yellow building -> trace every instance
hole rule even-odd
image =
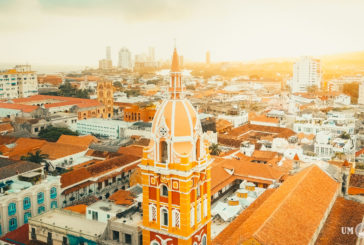
[[[111,81],[107,81],[103,80],[104,81],[99,81],[97,85],[97,91],[98,101],[104,105],[105,107],[101,116],[103,118],[112,118],[113,116],[113,86]]]
[[[142,161],[140,165],[142,175],[143,193],[143,245],[177,245],[187,244],[192,245],[211,244],[211,216],[210,212],[211,180],[211,160],[208,151],[208,141],[203,138],[201,123],[195,110],[190,102],[183,95],[184,89],[182,85],[181,75],[176,48],[173,55],[169,93],[169,99],[164,100],[158,108],[153,120],[151,141],[148,147],[144,148]]]

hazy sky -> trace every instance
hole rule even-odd
[[[317,55],[364,50],[364,0],[358,0],[196,0],[0,0],[0,62],[12,62],[36,64],[64,64],[97,66],[99,60],[105,56],[105,47],[109,45],[112,49],[112,57],[115,65],[118,50],[125,45],[135,54],[147,51],[148,46],[156,46],[156,57],[165,59],[171,56],[175,37],[179,51],[186,59],[200,61],[204,60],[206,50],[210,50],[212,61],[242,60],[242,61],[273,57],[296,57],[302,55]]]

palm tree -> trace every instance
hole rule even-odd
[[[221,149],[219,149],[219,145],[217,144],[213,144],[215,143],[211,144],[209,148],[211,156],[212,155],[219,155],[221,151]]]
[[[48,171],[50,163],[47,161],[45,160],[50,156],[47,154],[41,154],[41,152],[42,151],[38,150],[34,153],[30,152],[26,155],[28,156],[21,156],[21,160],[29,161],[32,162],[40,164],[43,163],[45,164],[45,170]]]

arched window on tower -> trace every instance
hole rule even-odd
[[[164,185],[161,185],[160,191],[160,195],[166,197],[168,197],[168,187],[167,186],[163,184]]]
[[[168,159],[168,146],[166,141],[161,141],[160,146],[160,151],[161,155],[160,153],[161,157],[160,158],[162,163],[167,163]]]
[[[164,226],[168,226],[168,212],[167,208],[163,207],[162,209],[161,207],[161,224]]]
[[[196,142],[196,160],[199,160],[200,156],[200,140],[198,137],[198,140]]]

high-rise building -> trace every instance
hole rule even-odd
[[[148,61],[155,61],[155,47],[149,47],[148,50]]]
[[[208,64],[209,65],[211,61],[210,58],[210,51],[207,51],[206,54],[206,64]]]
[[[122,69],[131,70],[132,68],[131,54],[130,50],[124,47],[119,51],[119,60],[118,67]]]
[[[102,70],[107,70],[112,69],[112,61],[107,59],[101,59],[103,60],[99,60],[99,69]]]
[[[300,58],[300,60],[295,63],[293,69],[293,76],[289,83],[292,93],[301,92],[307,92],[307,89],[312,86],[316,86],[317,88],[321,88],[321,67],[319,59],[314,59],[311,57],[305,56]]]
[[[359,86],[358,100],[358,104],[363,104],[364,106],[364,81],[360,83]]]
[[[111,48],[112,47],[108,46],[106,48],[106,58],[107,60],[111,60]]]
[[[104,105],[105,107],[103,110],[101,117],[104,118],[112,118],[113,116],[113,88],[112,81],[108,81],[102,80],[104,81],[99,81],[97,84],[97,93],[98,101]]]
[[[0,99],[4,99],[23,98],[38,94],[38,83],[37,76],[36,72],[32,71],[30,65],[17,65],[14,69],[10,69],[2,72],[0,72]]]
[[[173,55],[169,93],[169,98],[164,100],[158,108],[153,121],[151,143],[143,150],[143,157],[140,166],[142,174],[143,192],[143,245],[172,244],[211,244],[211,215],[210,211],[211,181],[211,160],[208,149],[208,141],[203,138],[201,123],[197,113],[190,101],[184,98],[184,88],[182,84],[181,74],[177,52],[175,48]]]

